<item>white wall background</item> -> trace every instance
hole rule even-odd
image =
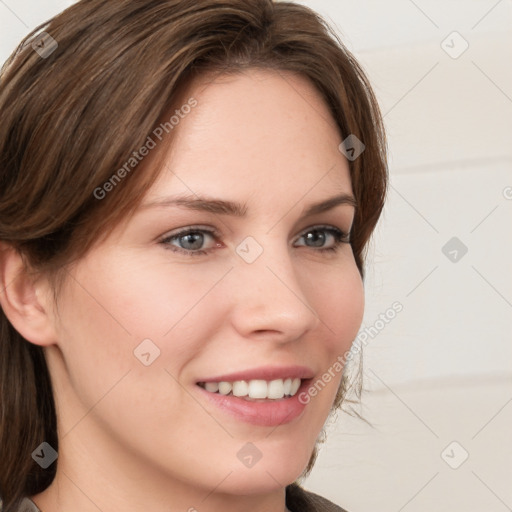
[[[314,471],[304,485],[355,512],[497,511],[512,510],[512,280],[512,0],[302,0],[333,23],[349,48],[354,52],[369,74],[382,107],[389,136],[391,185],[388,203],[374,242],[366,284],[367,307],[363,326],[371,326],[396,300],[405,308],[364,348],[365,391],[361,411],[374,427],[343,414],[333,426]],[[73,2],[62,0],[0,0],[0,59],[2,63],[24,34]],[[441,250],[455,236],[468,248],[466,254],[453,263]],[[468,44],[467,50],[455,57]]]

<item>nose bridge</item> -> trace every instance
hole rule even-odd
[[[233,291],[235,304],[233,319],[238,330],[242,331],[246,336],[255,331],[279,331],[284,338],[299,337],[302,333],[315,327],[318,317],[302,288],[287,245],[276,236],[262,237],[263,243],[258,242],[254,237],[248,237],[236,247],[237,259],[233,277],[235,282]]]

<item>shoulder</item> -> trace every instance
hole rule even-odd
[[[290,510],[292,512],[347,512],[347,511],[328,500],[314,493],[307,491],[295,483],[294,483],[286,487],[286,505]]]

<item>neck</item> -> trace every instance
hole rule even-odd
[[[31,498],[41,512],[63,512],[69,510],[76,512],[98,512],[98,510],[123,510],[123,512],[136,512],[143,510],[174,512],[216,512],[221,509],[225,512],[289,512],[285,504],[285,488],[280,487],[268,492],[246,495],[236,495],[221,491],[229,479],[230,475],[218,476],[218,485],[212,488],[197,486],[189,482],[184,482],[139,463],[136,468],[121,464],[117,458],[112,456],[112,451],[107,458],[97,457],[99,451],[81,450],[68,450],[65,440],[59,448],[59,455],[56,476],[51,485],[44,491]]]

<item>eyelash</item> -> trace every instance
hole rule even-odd
[[[189,256],[207,255],[216,248],[214,248],[203,250],[188,250],[180,248],[170,244],[170,242],[186,235],[199,233],[203,234],[206,233],[216,239],[220,238],[220,233],[215,230],[191,227],[167,237],[166,237],[159,242],[163,244],[166,249]],[[335,242],[333,247],[322,248],[316,249],[317,252],[326,253],[336,253],[339,249],[342,243],[350,243],[349,235],[339,229],[332,226],[314,226],[301,233],[300,238],[313,231],[322,231],[330,233],[334,237]],[[315,249],[313,246],[309,248]]]

